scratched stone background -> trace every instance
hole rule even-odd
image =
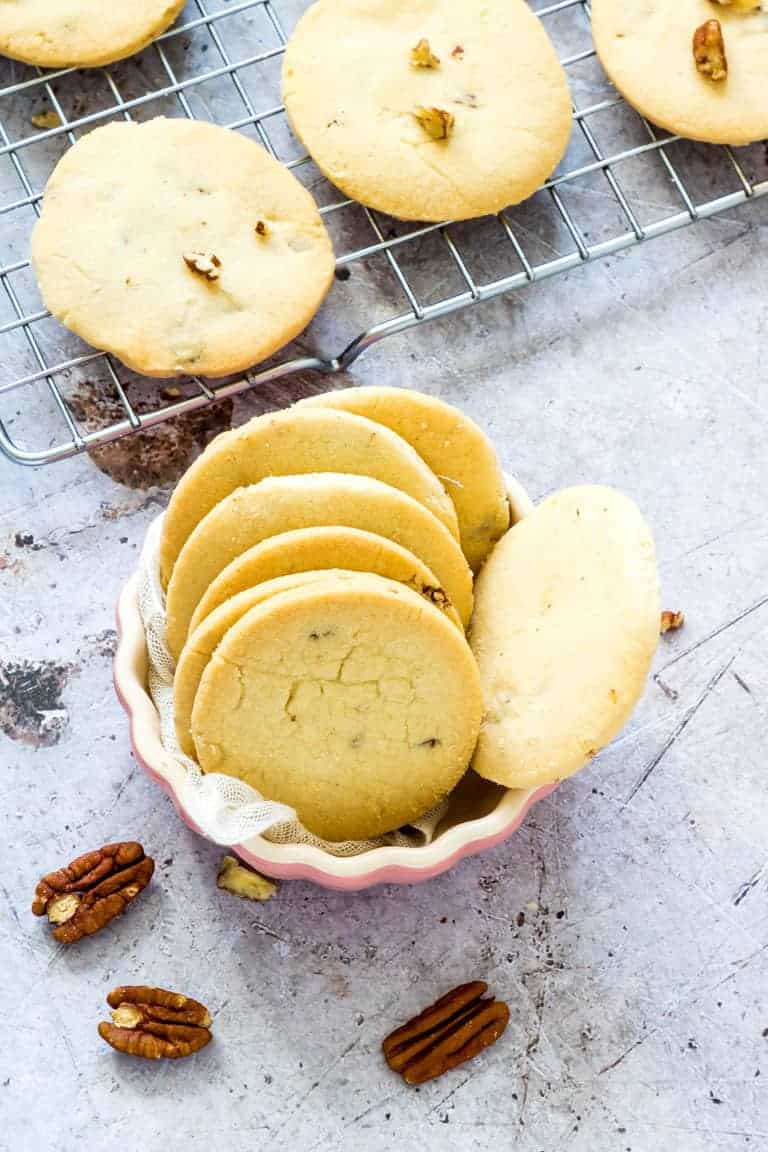
[[[100,453],[34,472],[0,461],[0,810],[3,814],[0,958],[0,1149],[94,1150],[206,1147],[383,1152],[417,1146],[447,1152],[503,1147],[528,1152],[730,1152],[768,1148],[768,801],[764,753],[768,684],[768,533],[766,529],[768,382],[766,371],[768,202],[762,201],[375,347],[333,384],[386,383],[415,386],[462,406],[493,435],[503,460],[538,499],[563,485],[591,481],[617,485],[640,502],[657,536],[665,606],[686,611],[686,629],[663,639],[645,697],[627,731],[583,773],[537,807],[511,841],[428,884],[345,895],[287,882],[267,905],[250,905],[218,891],[213,880],[221,852],[182,827],[166,797],[137,769],[110,679],[116,595],[133,568],[147,524],[167,500],[169,485],[209,434],[326,385],[318,376],[302,376]],[[117,838],[140,838],[157,860],[156,880],[127,915],[76,949],[59,949],[28,910],[36,878],[86,849]],[[378,1050],[384,1034],[448,987],[481,976],[511,1005],[511,1025],[502,1042],[475,1062],[417,1091],[387,1072]],[[211,1006],[216,1042],[192,1060],[160,1067],[133,1062],[108,1050],[95,1035],[107,990],[120,982],[148,982],[185,990]],[[346,333],[349,300],[374,305],[385,290],[380,274],[357,265],[294,351],[336,348]],[[44,400],[20,395],[3,414],[13,432],[32,417],[43,437],[56,435]],[[673,196],[642,169],[632,190],[648,211],[669,208]],[[581,194],[598,227],[611,201],[596,183]],[[87,379],[77,385],[86,416],[110,401]],[[427,279],[434,259],[427,250],[413,265]],[[706,152],[690,153],[706,187]]]

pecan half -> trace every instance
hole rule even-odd
[[[146,887],[154,871],[154,861],[145,855],[141,844],[132,841],[107,845],[79,857],[64,868],[46,875],[37,885],[31,911],[37,916],[47,915],[50,923],[56,925],[53,934],[56,940],[66,944],[75,943],[84,936],[93,934],[123,912],[129,903]]]
[[[683,611],[670,611],[666,610],[661,612],[660,625],[660,633],[664,634],[670,631],[674,631],[683,627],[685,619]]]
[[[243,866],[233,856],[225,855],[221,862],[217,877],[217,886],[241,898],[259,901],[266,901],[272,898],[277,890],[277,884],[257,872]]]
[[[189,269],[209,281],[217,281],[220,276],[221,261],[215,254],[196,251],[183,252],[183,260]]]
[[[695,30],[693,38],[693,54],[696,67],[700,74],[714,82],[721,82],[727,78],[728,68],[722,29],[719,20],[713,19],[705,22]]]
[[[427,135],[436,141],[447,139],[453,131],[455,119],[451,113],[438,108],[417,106],[413,112],[413,116]]]
[[[132,1055],[150,1059],[179,1059],[190,1055],[206,1046],[212,1038],[210,1014],[204,1005],[179,993],[146,986],[119,986],[109,993],[106,999],[111,1008],[112,1023],[105,1021],[99,1023],[98,1030],[101,1037],[116,1050]]]
[[[383,1052],[389,1067],[402,1075],[407,1084],[417,1085],[440,1076],[475,1056],[498,1040],[506,1028],[510,1013],[506,1004],[485,996],[487,985],[480,980],[461,985],[442,997],[412,1020],[389,1035],[383,1042]]]

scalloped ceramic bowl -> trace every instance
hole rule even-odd
[[[536,790],[509,790],[483,780],[470,771],[452,794],[449,807],[431,843],[420,847],[382,847],[354,857],[335,857],[311,845],[277,844],[259,836],[231,847],[240,858],[263,873],[277,878],[310,880],[324,887],[346,890],[361,889],[385,882],[406,884],[425,881],[445,871],[465,857],[482,852],[508,838],[518,828],[531,806],[553,790],[552,784]],[[123,588],[117,607],[118,645],[114,663],[114,678],[117,694],[129,717],[131,742],[138,763],[170,796],[180,817],[196,832],[203,834],[181,805],[177,792],[184,770],[161,744],[159,716],[147,688],[148,656],[137,593],[138,576],[134,575]],[[510,476],[507,480],[513,522],[519,521],[532,510],[532,502],[520,484]]]

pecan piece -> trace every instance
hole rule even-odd
[[[674,631],[683,627],[685,619],[683,611],[670,611],[666,610],[661,612],[660,625],[660,632],[662,635],[670,631]]]
[[[179,1059],[190,1055],[206,1046],[213,1037],[210,1031],[211,1017],[206,1007],[197,1001],[175,992],[144,986],[119,986],[109,993],[106,999],[111,1008],[112,1023],[105,1021],[99,1023],[98,1030],[101,1037],[116,1050],[132,1055],[150,1059]]]
[[[68,944],[77,942],[84,936],[93,934],[123,912],[129,903],[146,887],[154,871],[154,861],[145,855],[141,844],[132,841],[107,845],[79,857],[64,868],[46,875],[37,885],[31,911],[37,916],[47,915],[50,923],[56,925],[52,934],[58,942]]]
[[[429,137],[436,141],[448,139],[454,129],[455,119],[453,114],[438,108],[418,106],[412,114],[420,126]]]
[[[277,885],[266,877],[255,871],[242,866],[233,856],[225,855],[221,862],[217,876],[217,886],[241,898],[259,901],[266,901],[272,898],[277,890]]]
[[[480,1051],[496,1042],[506,1028],[509,1018],[508,1006],[492,997],[484,998],[488,986],[480,980],[459,986],[445,995],[409,1022],[389,1035],[383,1042],[383,1052],[389,1067],[402,1075],[406,1083],[416,1085],[437,1077],[477,1055]]]
[[[412,66],[418,68],[434,69],[440,66],[440,59],[431,50],[428,39],[422,38],[411,51],[410,60]]]
[[[215,254],[196,251],[183,252],[183,260],[189,269],[209,281],[217,281],[220,277],[221,260]]]
[[[727,78],[728,68],[722,29],[719,20],[713,19],[705,22],[695,30],[693,38],[693,54],[696,67],[700,74],[714,82],[721,82]]]

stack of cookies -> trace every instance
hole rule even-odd
[[[173,495],[163,525],[159,564],[166,595],[167,645],[175,660],[174,713],[179,744],[203,769],[241,778],[267,798],[291,805],[306,828],[326,841],[370,839],[414,821],[450,792],[469,767],[506,787],[535,787],[577,771],[621,728],[642,690],[658,635],[659,610],[652,539],[635,505],[610,489],[582,488],[559,494],[512,528],[504,478],[493,446],[477,426],[460,412],[431,397],[399,389],[367,388],[321,395],[217,437],[185,475]]]

